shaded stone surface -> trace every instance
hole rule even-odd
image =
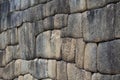
[[[104,8],[97,9],[88,11],[83,13],[82,16],[83,14],[83,19],[82,17],[83,21],[82,23],[83,29],[83,36],[85,41],[88,42],[94,42],[105,41],[109,40],[114,39],[114,6],[115,5],[112,4],[108,5]]]
[[[120,40],[115,40],[113,41],[101,43],[98,45],[97,58],[97,65],[98,71],[100,71],[102,73],[115,74],[120,73],[119,66],[120,68],[120,51],[119,53],[120,47]]]

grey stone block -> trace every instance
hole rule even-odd
[[[63,60],[71,62],[75,62],[75,52],[76,44],[76,40],[71,38],[63,38],[62,41],[62,49],[61,50],[62,54],[62,58]]]
[[[81,17],[81,13],[75,13],[77,14],[73,14],[69,15],[68,20],[68,26],[63,29],[62,30],[62,35],[60,36],[64,37],[68,37],[77,38],[81,38],[82,36],[82,27],[81,23],[82,23]]]
[[[115,40],[113,41],[101,43],[98,45],[97,58],[97,67],[98,71],[100,71],[102,73],[115,74],[120,73],[120,68],[119,70],[120,64],[120,51],[119,53],[120,47],[120,40]]]
[[[93,43],[88,43],[86,46],[85,50],[84,61],[84,69],[89,71],[96,72],[97,72],[97,44]]]
[[[83,32],[83,36],[85,41],[88,42],[96,42],[105,41],[109,40],[114,39],[114,6],[115,5],[111,4],[109,5],[108,5],[104,8],[92,10],[85,12],[82,14],[82,18],[83,22],[82,20]]]

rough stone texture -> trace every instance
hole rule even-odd
[[[119,40],[120,34],[120,22],[119,24],[120,18],[120,0],[0,0],[0,80],[120,80],[120,38]]]
[[[66,62],[62,61],[58,61],[57,64],[57,80],[67,80],[67,66]]]
[[[120,18],[120,2],[114,7],[116,8],[115,21],[115,36],[116,38],[120,38],[120,22],[119,24]]]
[[[92,76],[92,80],[112,80],[112,76],[110,75],[103,75],[99,73],[94,73]],[[113,80],[114,80],[114,79],[113,78]]]
[[[77,14],[73,14],[69,15],[68,20],[68,26],[63,29],[62,32],[62,37],[73,37],[78,38],[82,37],[82,27],[81,23],[82,23],[81,17],[81,13],[75,13]]]
[[[19,42],[20,48],[20,52],[21,58],[26,59],[30,59],[34,58],[35,54],[34,51],[35,53],[35,38],[34,34],[35,36],[34,31],[34,25],[33,27],[31,23],[26,23],[22,25],[23,26],[19,28],[18,31]]]
[[[68,19],[68,15],[66,14],[56,14],[54,18],[54,28],[57,29],[63,28],[67,26]]]
[[[62,59],[66,61],[74,62],[75,60],[75,49],[76,45],[75,47],[76,43],[76,40],[75,39],[67,38],[63,38],[62,43]]]
[[[82,20],[83,19],[82,25],[83,27],[83,32],[84,40],[88,42],[96,42],[109,40],[114,39],[114,5],[112,4],[110,5],[108,5],[104,8],[92,10],[85,12],[82,14],[83,16]],[[112,17],[109,17],[110,16]]]
[[[84,69],[94,72],[98,71],[97,70],[97,44],[93,43],[88,43],[86,46],[85,50],[84,61]]]
[[[67,68],[68,80],[91,80],[91,73],[81,69],[78,69],[77,66],[76,68],[74,64],[70,63],[68,63],[67,66]]]
[[[120,40],[115,40],[113,41],[101,43],[98,45],[97,58],[97,67],[100,72],[103,73],[115,74],[120,73],[120,68],[119,70],[120,64],[120,51],[119,53],[120,47]]]
[[[61,57],[60,52],[61,44],[60,33],[62,33],[58,30],[53,31],[51,32],[52,31],[47,31],[43,33],[42,33],[37,37],[36,44],[36,48],[37,54],[35,54],[39,57],[48,58],[54,58],[59,59]]]
[[[84,55],[85,45],[85,41],[84,43],[83,39],[77,39],[76,44],[76,49],[75,62],[77,67],[79,68],[83,68],[84,64]]]
[[[86,0],[69,0],[70,10],[71,13],[76,12],[80,12],[86,10]]]

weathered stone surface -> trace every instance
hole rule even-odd
[[[7,44],[7,32],[2,32],[0,35],[0,49],[5,49],[5,48]]]
[[[55,31],[50,32],[52,31],[47,31],[42,33],[39,35],[38,36],[36,40],[36,51],[37,55],[36,53],[37,57],[48,58],[53,58],[58,59],[62,56],[60,54],[61,42],[62,44],[60,37],[60,33],[62,33],[58,30],[53,30]]]
[[[67,66],[66,62],[62,61],[58,61],[57,64],[57,80],[67,80]]]
[[[0,68],[0,78],[4,77],[3,76],[3,68]]]
[[[118,75],[112,75],[112,80],[119,80],[120,78],[120,74],[116,74]]]
[[[13,44],[17,44],[18,42],[18,32],[17,28],[13,28],[15,29],[11,29],[7,31],[7,44],[9,45]]]
[[[37,21],[34,23],[35,29],[35,36],[44,31],[44,27],[43,20],[39,20],[41,21]]]
[[[23,20],[23,12],[22,11],[18,11],[16,12],[12,12],[14,13],[10,14],[10,28],[12,28],[17,27],[21,25]]]
[[[20,76],[19,75],[18,80],[24,80],[24,76]]]
[[[16,10],[20,10],[21,2],[21,0],[9,0],[10,4],[10,12],[12,12]]]
[[[21,9],[25,9],[29,7],[30,5],[30,0],[21,0]]]
[[[19,42],[20,50],[21,58],[26,59],[31,59],[35,57],[35,52],[34,54],[35,50],[35,36],[34,32],[35,34],[34,30],[34,26],[30,23],[25,23],[19,28],[18,29],[18,34]]]
[[[69,0],[70,10],[71,13],[76,12],[80,12],[86,10],[86,0]]]
[[[24,80],[34,80],[33,76],[31,74],[28,74],[24,75]]]
[[[14,74],[14,62],[16,61],[13,61],[9,63],[3,70],[3,78],[9,80],[14,78],[15,77]]]
[[[40,0],[30,0],[30,6],[33,6],[39,3],[39,1],[42,1]]]
[[[104,73],[115,74],[120,73],[120,68],[119,70],[120,64],[120,51],[119,53],[120,47],[120,40],[115,40],[113,41],[101,43],[98,45],[97,58],[97,65],[98,71],[102,72],[100,73]]]
[[[56,60],[48,60],[48,77],[54,80],[55,78],[56,80],[57,68],[57,64]]]
[[[78,69],[79,68],[75,67],[75,64],[69,63],[67,64],[67,68],[68,80],[91,80],[91,73],[84,70]]]
[[[6,66],[5,65],[5,53],[6,55],[5,51],[1,50],[0,51],[0,67]]]
[[[53,80],[51,79],[41,79],[44,80]]]
[[[120,2],[118,3],[117,3],[115,8],[116,8],[115,21],[115,36],[116,38],[120,38],[120,22],[119,24],[120,18]]]
[[[37,59],[35,60],[30,62],[29,71],[30,69],[30,74],[32,74],[35,78],[40,79],[47,78],[48,76],[47,71],[48,73],[48,61],[47,60],[39,59],[40,60]]]
[[[94,73],[92,76],[92,80],[112,80],[112,76],[110,75],[103,75],[99,73]]]
[[[38,5],[34,7],[32,7],[28,9],[23,11],[24,15],[23,13],[23,22],[31,21],[29,22],[39,20],[43,18],[43,4],[39,4],[41,5]],[[33,15],[34,15],[34,16],[33,17]]]
[[[76,44],[76,40],[71,38],[63,38],[62,43],[62,59],[66,61],[75,62],[75,50]]]
[[[108,5],[104,8],[92,10],[88,11],[83,13],[82,16],[83,22],[82,20],[83,32],[84,40],[88,42],[96,42],[109,40],[114,39],[114,6],[115,5],[111,4],[109,5]],[[109,17],[110,16],[112,17]]]
[[[83,39],[77,39],[76,42],[76,49],[75,62],[77,67],[79,68],[83,68],[84,62],[84,55],[85,45],[85,41],[84,43]]]
[[[15,67],[14,71],[15,69],[14,73],[16,76],[21,75],[27,74],[29,71],[29,62],[24,60],[19,59],[15,61]]]
[[[97,44],[93,43],[88,43],[86,46],[85,50],[84,61],[84,69],[94,72],[98,71],[97,70]]]
[[[52,17],[48,17],[44,19],[44,30],[52,30],[54,27],[54,18]]]
[[[68,15],[66,14],[56,14],[54,17],[54,27],[55,29],[59,29],[67,26],[68,19]]]
[[[68,20],[68,26],[63,29],[62,30],[62,35],[60,36],[65,37],[69,37],[78,38],[82,37],[82,27],[81,23],[82,23],[81,17],[81,13],[75,13],[77,14],[73,14],[69,15]]]

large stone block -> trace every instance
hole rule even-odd
[[[34,26],[30,23],[25,23],[19,28],[18,29],[18,34],[19,42],[20,52],[21,58],[26,59],[31,59],[35,57],[35,52],[34,54],[35,50],[35,36],[34,32],[35,34],[34,30]]]
[[[60,29],[66,27],[68,22],[68,15],[66,14],[56,14],[54,17],[54,28],[56,29]]]
[[[69,15],[68,20],[68,26],[63,29],[62,30],[62,35],[60,36],[65,37],[69,37],[78,38],[82,37],[82,27],[81,23],[82,23],[81,17],[81,13],[75,13],[77,14],[73,14]]]
[[[103,75],[99,73],[94,73],[92,76],[92,80],[112,80],[112,76],[110,75]]]
[[[115,36],[116,38],[120,38],[120,21],[119,23],[120,19],[120,2],[116,4],[115,8],[116,8],[115,21]]]
[[[101,43],[98,45],[97,58],[97,67],[99,72],[104,73],[115,74],[120,73],[120,68],[119,70],[120,64],[120,50],[119,52],[120,48],[120,40],[115,40],[113,41]]]
[[[84,43],[83,39],[77,39],[76,42],[76,50],[75,54],[76,52],[75,58],[75,62],[77,67],[79,68],[83,68],[84,64],[84,55],[85,45],[85,41]]]
[[[66,61],[75,62],[75,50],[76,44],[76,40],[71,38],[63,38],[62,41],[62,50],[61,48],[62,54],[62,59]]]
[[[67,66],[66,62],[62,61],[58,61],[57,64],[57,80],[68,80],[67,77]]]
[[[47,31],[40,34],[38,36],[36,40],[36,53],[37,57],[48,58],[52,58],[59,59],[61,57],[60,52],[61,45],[62,41],[61,43],[60,33],[62,33],[58,30],[53,30],[55,31],[50,32],[52,31]]]
[[[70,10],[71,13],[76,12],[80,12],[86,10],[86,0],[69,0]]]
[[[84,61],[84,69],[88,70],[89,71],[96,72],[97,70],[97,44],[93,43],[88,43],[86,46],[85,50]]]
[[[92,10],[85,12],[82,14],[82,18],[83,22],[82,20],[83,32],[83,36],[85,41],[90,42],[94,42],[105,41],[109,40],[114,39],[114,6],[115,5],[111,4],[103,8]],[[110,16],[112,17],[109,17]]]

